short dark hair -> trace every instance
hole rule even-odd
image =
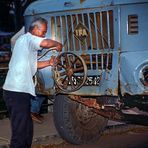
[[[37,19],[33,20],[29,28],[29,31],[32,31],[33,30],[35,26],[39,27],[39,25],[43,24],[47,24],[48,23],[46,19],[39,17],[40,18],[35,18]]]

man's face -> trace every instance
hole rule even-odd
[[[33,30],[33,35],[40,37],[45,37],[47,30],[47,24],[40,24],[40,25],[35,27]]]

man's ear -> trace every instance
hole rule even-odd
[[[37,35],[39,32],[38,26],[34,26],[34,29],[33,27],[32,33],[33,35]]]
[[[38,26],[34,26],[34,31],[38,31]]]

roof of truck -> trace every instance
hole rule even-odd
[[[89,8],[102,7],[112,5],[128,4],[133,3],[141,3],[148,2],[148,0],[66,0],[37,0],[29,5],[26,10],[24,14],[24,16],[29,15],[37,14],[41,13],[52,12],[61,11],[82,9]]]

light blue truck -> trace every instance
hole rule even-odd
[[[48,28],[47,37],[58,41],[63,44],[62,52],[59,54],[52,50],[48,49],[44,49],[40,52],[40,56],[39,60],[45,59],[49,59],[51,55],[57,55],[57,61],[53,67],[48,67],[37,72],[37,94],[43,95],[54,98],[53,109],[53,113],[55,125],[61,137],[67,141],[74,144],[79,144],[88,143],[98,139],[105,128],[109,119],[114,120],[123,121],[130,123],[148,125],[148,41],[148,0],[71,0],[38,0],[29,5],[24,14],[26,32],[28,29],[29,25],[34,18],[39,17],[45,18],[48,22]]]

